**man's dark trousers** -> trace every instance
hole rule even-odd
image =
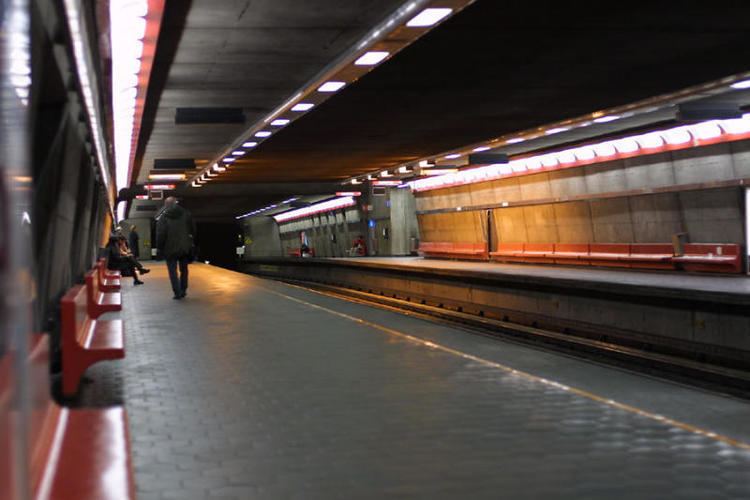
[[[188,272],[189,256],[183,256],[178,258],[167,258],[166,261],[171,285],[175,296],[182,296],[186,291],[188,287]],[[179,277],[178,274],[178,263],[179,265]]]

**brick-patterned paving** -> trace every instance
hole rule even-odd
[[[124,281],[123,295],[127,359],[91,369],[85,392],[107,385],[96,377],[112,377],[116,399],[118,377],[124,377],[124,397],[129,415],[139,499],[260,498],[264,499],[443,498],[750,498],[750,454],[730,445],[509,373],[492,366],[422,345],[287,298],[274,291],[491,359],[513,354],[513,361],[570,378],[571,367],[620,380],[641,380],[645,391],[658,398],[658,381],[486,338],[417,319],[309,293],[303,290],[204,265],[191,265],[191,284],[185,301],[173,301],[164,266],[156,264],[141,288]],[[747,419],[749,405],[679,387],[670,405],[703,405],[701,398],[737,412],[729,420]],[[642,390],[630,383],[630,392]]]

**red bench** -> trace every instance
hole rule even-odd
[[[583,265],[589,265],[589,244],[566,244],[558,243],[554,245],[554,251],[552,255],[556,264]]]
[[[67,396],[75,394],[81,378],[87,368],[98,361],[118,359],[125,358],[123,322],[119,319],[109,320],[100,320],[94,319],[88,314],[87,292],[84,286],[78,285],[70,289],[61,300],[61,313],[62,375],[63,394]]]
[[[86,273],[85,278],[87,298],[88,315],[94,320],[103,314],[109,312],[121,311],[121,297],[120,293],[112,292],[104,292],[99,288],[98,270],[94,269]]]
[[[17,467],[28,467],[27,485],[19,485],[10,477],[2,483],[3,494],[10,498],[21,497],[22,492],[30,493],[30,497],[35,499],[126,500],[135,498],[135,485],[131,460],[127,413],[122,407],[76,410],[59,407],[49,397],[49,360],[47,336],[32,335],[26,371],[31,379],[29,399],[31,403],[26,435],[29,453],[25,464],[13,461],[21,458],[11,446],[12,439],[0,440],[7,448],[0,449],[0,467],[4,471]],[[16,393],[18,382],[13,376],[11,353],[7,352],[0,359],[0,403],[19,399]],[[6,436],[25,430],[14,425],[16,411],[0,411],[0,433]]]
[[[631,263],[632,267],[636,268],[659,269],[674,269],[674,264],[672,260],[674,256],[673,246],[670,244],[630,244],[630,254],[622,257],[622,260]]]
[[[685,244],[684,251],[684,255],[673,257],[673,262],[680,264],[682,268],[688,271],[740,273],[742,269],[742,265],[740,253],[740,246],[735,244],[709,244]]]
[[[297,249],[290,249],[288,253],[289,257],[302,257],[300,248],[295,248]],[[313,248],[309,248],[308,254],[310,257],[314,257],[315,253]]]
[[[589,246],[589,264],[593,266],[622,267],[629,268],[632,264],[623,258],[630,254],[630,244],[623,244],[619,243],[613,244],[591,243]]]
[[[487,245],[485,242],[479,243],[465,243],[443,242],[420,242],[419,249],[420,254],[427,257],[431,257],[455,259],[487,260],[488,256]]]
[[[120,291],[121,285],[121,281],[119,271],[115,271],[117,275],[108,274],[107,263],[105,259],[100,259],[97,263],[95,267],[97,271],[97,278],[99,282],[99,288],[104,292],[116,292]]]

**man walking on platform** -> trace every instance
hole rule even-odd
[[[165,209],[157,219],[157,248],[166,260],[171,284],[174,294],[173,298],[178,300],[185,297],[188,286],[188,265],[191,259],[195,231],[192,217],[190,213],[179,205],[175,197],[168,197],[165,201]]]

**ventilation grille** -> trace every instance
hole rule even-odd
[[[179,170],[181,171],[194,169],[196,167],[194,159],[155,159],[154,161],[153,168],[156,170]]]
[[[175,118],[175,123],[179,125],[182,124],[241,124],[245,123],[245,118],[242,108],[177,108]]]

